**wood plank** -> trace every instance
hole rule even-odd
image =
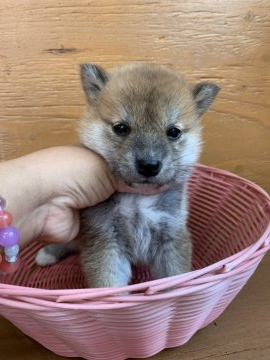
[[[0,4],[0,110],[0,160],[8,159],[37,149],[77,141],[76,124],[83,111],[84,98],[78,76],[78,64],[89,61],[98,63],[107,68],[131,61],[151,61],[165,64],[182,73],[193,83],[206,79],[218,82],[223,88],[211,111],[205,117],[205,146],[202,162],[227,169],[251,179],[269,190],[269,156],[270,152],[269,135],[270,50],[269,34],[270,4],[268,0],[187,1],[155,1],[131,0],[113,1],[97,0],[89,1],[67,0],[42,2],[34,0],[24,1],[2,0]]]

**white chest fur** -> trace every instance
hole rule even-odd
[[[156,209],[156,206],[159,195],[147,196],[135,194],[126,194],[121,196],[119,208],[121,215],[127,217],[132,222],[137,213],[141,214],[141,215],[145,221],[153,223],[157,223],[164,217],[168,217],[167,213]]]
[[[159,195],[149,196],[126,194],[120,196],[119,211],[124,220],[128,237],[132,242],[131,246],[132,246],[134,253],[134,257],[143,261],[147,255],[151,241],[152,236],[151,232],[151,228],[158,229],[161,224],[160,222],[173,220],[173,217],[166,212],[160,210],[156,207]]]

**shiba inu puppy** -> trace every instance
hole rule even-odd
[[[194,87],[190,87],[183,78],[163,66],[139,63],[120,66],[108,72],[96,65],[88,64],[81,65],[81,78],[87,101],[86,112],[80,124],[80,137],[82,144],[102,156],[114,174],[128,185],[137,188],[146,187],[158,189],[166,185],[166,191],[150,196],[139,194],[115,193],[110,199],[94,207],[83,210],[81,214],[81,227],[78,239],[81,261],[89,287],[113,287],[126,286],[131,278],[131,265],[147,264],[154,279],[163,278],[191,271],[192,244],[187,225],[188,212],[187,183],[191,172],[201,152],[201,131],[200,116],[209,108],[220,88],[213,83],[201,83]],[[50,245],[40,250],[35,261],[40,265],[48,265],[56,262],[74,250],[74,242],[67,245]]]

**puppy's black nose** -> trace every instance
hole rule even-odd
[[[156,176],[159,172],[161,167],[161,163],[160,162],[156,160],[146,159],[138,159],[136,162],[136,167],[139,174],[142,175],[146,177],[151,177]]]

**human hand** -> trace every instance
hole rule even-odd
[[[150,195],[164,191],[165,187],[156,189],[148,187],[132,188],[124,184],[113,176],[106,164],[98,155],[81,146],[60,146],[41,150],[19,158],[5,162],[0,164],[0,173],[1,193],[8,201],[7,209],[13,214],[14,224],[19,230],[21,235],[20,245],[24,245],[33,240],[52,242],[67,242],[75,238],[79,229],[79,210],[86,207],[93,206],[107,199],[116,191],[138,193]]]

